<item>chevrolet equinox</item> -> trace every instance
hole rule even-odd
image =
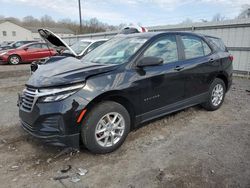
[[[158,117],[192,106],[200,104],[209,111],[217,110],[222,105],[225,95],[232,83],[232,63],[233,59],[220,38],[185,32],[167,32],[161,33],[149,32],[126,35],[121,34],[116,36],[94,50],[81,59],[77,59],[73,57],[54,57],[53,63],[46,63],[40,66],[32,75],[26,83],[26,87],[20,95],[18,100],[19,112],[22,127],[32,135],[50,144],[78,148],[82,144],[93,153],[107,153],[116,150],[125,140],[129,132],[140,124]],[[45,29],[40,29],[40,35],[51,45],[68,48],[66,44],[51,32]]]

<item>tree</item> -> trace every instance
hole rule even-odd
[[[42,28],[43,27],[55,27],[55,22],[52,18],[52,17],[48,15],[45,15],[40,18]]]
[[[238,15],[236,19],[243,19],[250,18],[250,4],[246,4],[242,6],[242,10],[240,14]]]
[[[40,21],[32,16],[27,16],[22,19],[22,24],[23,26],[32,27],[39,27],[41,25]]]
[[[45,15],[40,18],[40,20],[30,15],[26,16],[21,20],[18,19],[13,17],[9,17],[5,18],[5,17],[0,15],[0,20],[4,20],[9,21],[16,24],[21,25],[25,27],[34,27],[38,28],[43,27],[47,27],[51,28],[53,27],[66,28],[71,30],[76,34],[92,33],[99,32],[110,31],[120,29],[119,26],[115,26],[111,25],[101,22],[96,18],[92,18],[88,20],[85,20],[83,26],[81,33],[79,27],[80,29],[79,23],[68,18],[62,19],[58,21],[54,21],[52,17],[48,15]]]
[[[5,21],[9,21],[18,25],[21,25],[21,21],[17,18],[13,17],[5,17],[4,19]]]

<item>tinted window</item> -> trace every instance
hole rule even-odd
[[[171,35],[160,38],[156,41],[144,52],[143,56],[145,57],[150,56],[162,58],[165,61],[162,63],[168,63],[178,61],[178,56],[176,39],[175,36],[169,36]]]
[[[184,46],[184,50],[186,59],[196,58],[197,57],[201,57],[209,54],[210,52],[211,54],[211,49],[209,47],[203,40],[198,37],[192,36],[181,36],[182,41]]]
[[[227,51],[227,50],[222,40],[218,38],[208,37],[207,38],[209,41],[210,42],[214,45],[212,46],[215,46],[217,50],[226,51]]]

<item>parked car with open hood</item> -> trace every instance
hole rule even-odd
[[[32,73],[37,70],[40,64],[50,63],[54,62],[58,62],[58,59],[60,59],[64,58],[68,56],[74,57],[78,59],[80,59],[88,53],[90,52],[107,41],[109,39],[82,39],[76,42],[71,46],[70,47],[67,43],[54,33],[49,30],[45,29],[39,29],[38,31],[41,36],[48,44],[48,45],[52,46],[59,51],[59,53],[57,57],[49,58],[34,62],[31,65],[31,71]]]
[[[200,103],[206,110],[217,110],[222,104],[226,93],[232,84],[232,57],[219,38],[190,33],[178,32],[152,33],[148,32],[126,35],[121,35],[114,37],[85,56],[81,60],[73,57],[66,57],[59,59],[60,63],[43,64],[29,79],[23,92],[19,97],[19,113],[22,127],[32,135],[48,143],[64,146],[78,147],[81,141],[92,153],[106,153],[111,152],[121,146],[130,131],[142,123],[153,119]],[[44,31],[46,40],[50,40],[50,36]],[[54,43],[60,44],[62,42],[55,39]]]
[[[14,65],[19,64],[25,62],[31,62],[39,60],[48,57],[53,56],[58,53],[52,48],[48,47],[47,43],[35,42],[34,43],[30,43],[19,47],[16,49],[12,49],[0,52],[0,62],[3,63],[8,63]]]
[[[94,40],[88,39],[82,39],[78,41],[71,46],[70,46],[56,34],[47,29],[39,29],[38,31],[41,37],[50,45],[54,47],[63,51],[63,54],[69,54],[74,57],[79,59],[102,44],[108,40],[106,39],[98,39]]]

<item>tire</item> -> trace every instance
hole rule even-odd
[[[111,152],[115,150],[120,147],[125,140],[130,130],[130,116],[128,112],[125,107],[118,103],[111,101],[107,101],[97,104],[86,116],[82,124],[81,133],[82,141],[86,148],[93,153],[98,154],[102,154]],[[111,123],[114,119],[116,116],[115,123]],[[113,144],[112,141],[112,136],[113,138]]]
[[[21,63],[21,58],[17,55],[11,55],[8,60],[9,64],[13,65],[17,65],[17,64]]]
[[[220,108],[224,101],[226,91],[226,87],[224,81],[222,79],[216,78],[212,83],[210,86],[208,99],[207,100],[206,102],[201,105],[207,110],[210,111],[214,111]],[[222,92],[217,92],[220,91]],[[216,99],[217,96],[217,101]]]

